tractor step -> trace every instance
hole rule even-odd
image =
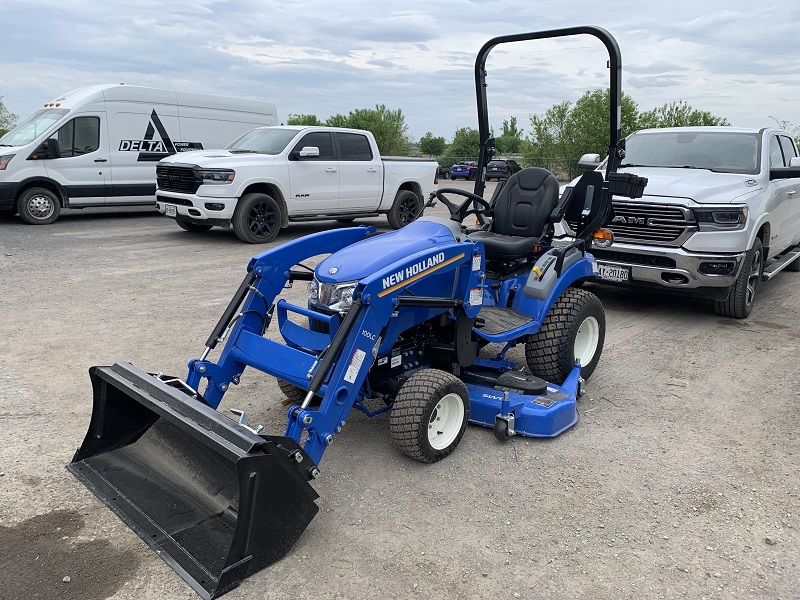
[[[523,328],[531,324],[535,320],[510,308],[494,306],[485,306],[481,310],[476,320],[475,329],[479,335],[487,339],[491,337],[500,336],[508,332]]]

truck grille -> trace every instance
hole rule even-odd
[[[698,228],[693,213],[690,209],[673,205],[656,204],[613,201],[615,217],[607,227],[614,233],[615,241],[633,243],[678,247]]]
[[[177,166],[157,165],[156,172],[157,185],[159,190],[186,193],[195,193],[201,184],[201,180],[190,167]]]
[[[596,259],[606,261],[657,267],[666,268],[676,268],[676,260],[665,256],[647,255],[625,252],[621,252],[597,249],[592,247],[591,252]]]

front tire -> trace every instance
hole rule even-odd
[[[399,229],[412,222],[422,213],[422,203],[418,196],[413,192],[408,190],[403,190],[398,193],[392,206],[387,216],[389,224],[393,229]]]
[[[397,396],[390,414],[390,430],[393,441],[404,453],[418,461],[428,463],[436,462],[448,456],[457,446],[464,434],[468,420],[470,403],[467,388],[458,378],[451,374],[437,369],[426,369],[416,373],[404,383]]]
[[[748,317],[752,311],[756,295],[760,285],[763,268],[763,246],[760,239],[756,238],[751,248],[745,256],[745,262],[742,266],[740,273],[730,291],[727,300],[714,302],[714,309],[717,314],[734,318],[742,319]]]
[[[525,345],[526,361],[531,372],[535,375],[553,383],[562,384],[572,370],[577,359],[581,361],[581,377],[587,381],[596,367],[602,352],[606,327],[604,310],[600,301],[593,293],[579,288],[567,288],[550,309],[539,331],[534,335],[526,336]]]
[[[281,213],[278,204],[272,197],[262,193],[250,193],[239,199],[232,220],[232,226],[238,238],[244,242],[253,244],[270,242],[276,237],[280,229],[281,219]]]
[[[192,223],[192,222],[176,220],[177,225],[186,231],[191,232],[204,232],[208,231],[213,227],[210,225],[203,225]]]
[[[20,216],[26,223],[34,225],[41,225],[50,224],[57,220],[60,214],[61,206],[60,201],[56,194],[46,188],[34,187],[27,190],[19,197],[17,205],[17,210]]]

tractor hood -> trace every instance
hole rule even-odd
[[[454,232],[445,222],[418,220],[398,230],[369,238],[351,245],[327,257],[316,267],[316,277],[321,282],[332,283],[356,281],[373,274],[413,254],[434,248],[440,244],[452,244],[456,239]]]
[[[740,196],[759,190],[762,186],[758,175],[713,172],[705,169],[665,168],[656,168],[636,167],[638,168],[620,169],[621,172],[633,172],[648,179],[641,202],[651,201],[655,198],[686,198],[702,204],[721,204],[733,202]]]

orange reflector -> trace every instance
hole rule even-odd
[[[60,106],[60,103],[56,103],[55,106],[58,107]]]
[[[593,235],[594,242],[595,246],[603,248],[604,247],[609,247],[613,243],[614,237],[613,233],[607,229],[602,228],[595,231]]]

